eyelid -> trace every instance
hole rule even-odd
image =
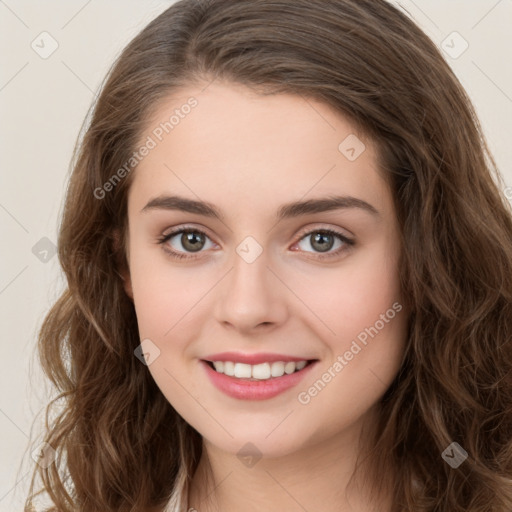
[[[319,223],[321,224],[313,225],[314,226],[308,225],[307,227],[303,228],[298,232],[297,236],[299,241],[306,235],[312,233],[312,232],[329,231],[333,232],[342,237],[352,241],[352,234],[346,230],[342,230],[348,234],[343,233],[341,228],[332,226]]]
[[[327,233],[341,240],[345,247],[339,248],[336,251],[327,253],[304,251],[308,254],[316,254],[315,259],[320,259],[334,258],[355,244],[355,240],[341,232],[340,228],[327,227],[324,225],[317,226],[307,226],[301,229],[296,236],[296,241],[291,245],[294,246],[302,241],[308,235],[319,232]],[[196,232],[201,234],[208,238],[211,242],[217,245],[212,239],[205,228],[200,228],[190,224],[175,226],[168,231],[163,233],[158,239],[158,243],[163,245],[176,235],[185,232]],[[206,251],[201,250],[196,253],[188,253],[185,251],[178,251],[164,247],[164,251],[170,256],[178,259],[185,258],[192,260],[197,259],[201,253]]]
[[[343,230],[349,234],[342,233],[340,227],[332,227],[321,223],[312,226],[310,225],[300,229],[296,236],[298,241],[308,234],[315,231],[333,231],[349,240],[350,240],[353,235],[346,230]],[[198,227],[192,224],[183,224],[185,225],[180,225],[170,228],[162,233],[161,238],[163,238],[177,234],[183,231],[190,231],[194,230],[207,236],[212,240],[212,236],[209,235],[207,229],[202,227]]]
[[[184,225],[179,225],[164,231],[161,236],[161,238],[164,238],[175,235],[184,231],[192,231],[201,233],[207,236],[212,239],[207,229],[203,227],[199,227],[192,224],[182,224]]]

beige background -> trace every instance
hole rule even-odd
[[[0,512],[20,511],[30,477],[32,459],[26,450],[29,437],[39,438],[40,431],[31,432],[32,423],[38,414],[37,426],[41,423],[48,394],[34,355],[36,333],[45,314],[63,286],[57,258],[48,253],[46,263],[36,257],[31,249],[45,237],[55,243],[71,153],[85,115],[101,81],[117,54],[137,32],[173,2],[131,0],[102,2],[98,0],[66,1],[47,0],[44,4],[22,0],[0,0],[0,35],[2,47],[0,74],[0,144],[1,149],[0,226],[2,241],[0,276],[0,311],[2,322],[0,390]],[[495,157],[508,186],[512,186],[511,149],[509,138],[512,131],[512,72],[509,64],[512,47],[512,2],[508,0],[401,0],[400,4],[439,46],[455,30],[469,43],[468,49],[457,58],[446,57],[474,102]],[[30,46],[44,30],[59,43],[57,50],[45,60]],[[462,41],[454,39],[454,50],[458,50]]]

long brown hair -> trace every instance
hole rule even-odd
[[[176,413],[161,393],[147,369],[133,354],[140,342],[133,303],[125,293],[120,270],[126,267],[124,248],[127,213],[127,194],[134,172],[128,172],[105,193],[98,193],[130,158],[156,105],[179,87],[221,79],[245,85],[262,94],[296,94],[321,101],[342,114],[377,145],[380,165],[390,180],[402,236],[401,285],[409,313],[408,341],[401,370],[381,401],[381,419],[371,455],[396,467],[397,478],[392,489],[395,511],[512,511],[512,211],[503,191],[504,185],[468,96],[435,45],[405,14],[384,0],[179,0],[151,22],[123,51],[108,75],[75,151],[58,240],[58,253],[68,286],[46,317],[39,332],[38,352],[43,369],[60,394],[46,408],[47,431],[43,439],[58,453],[53,465],[35,467],[25,509],[44,491],[55,505],[44,510],[93,512],[140,511],[169,502],[169,510],[178,510],[186,504],[184,491],[201,455],[201,436]],[[467,452],[467,459],[455,470],[441,454],[458,449],[456,442]],[[34,493],[35,476],[40,475],[42,487]],[[382,471],[374,480],[383,484]],[[116,245],[116,229],[122,234]]]

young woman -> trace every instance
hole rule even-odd
[[[431,40],[404,14],[384,0],[181,0],[155,19],[127,46],[109,74],[77,151],[59,234],[59,257],[69,285],[43,322],[39,342],[40,363],[60,394],[48,407],[48,428],[41,456],[56,455],[52,463],[36,465],[26,509],[43,492],[53,500],[52,512],[289,511],[511,511],[512,505],[512,215],[503,184],[467,94]],[[35,490],[35,476],[41,476],[42,488]]]

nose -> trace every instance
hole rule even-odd
[[[288,314],[286,288],[269,267],[265,251],[254,261],[249,263],[236,253],[233,262],[233,267],[220,285],[219,294],[215,302],[215,314],[217,321],[227,327],[246,334],[263,329],[270,330],[284,323]]]

